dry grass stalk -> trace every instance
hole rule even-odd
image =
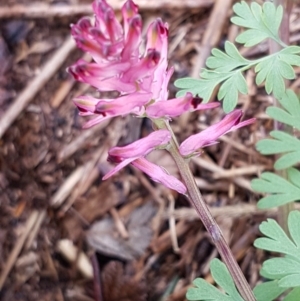
[[[15,100],[8,110],[4,113],[0,121],[0,139],[6,131],[15,120],[22,112],[28,104],[43,87],[61,66],[69,55],[71,51],[75,50],[75,43],[73,38],[69,37],[61,47],[56,51],[52,57],[41,69],[40,73],[34,77],[34,79],[29,82],[25,88],[19,95]]]
[[[0,18],[21,18],[19,17],[28,18],[41,18],[64,17],[68,17],[76,15],[92,15],[93,11],[90,4],[59,5],[50,5],[42,3],[37,3],[30,5],[23,5],[5,6],[0,8]],[[189,9],[203,7],[208,7],[212,5],[214,1],[212,0],[187,0],[183,1],[179,0],[165,0],[157,1],[139,0],[134,1],[139,7],[140,11],[149,11],[158,10],[163,8],[174,9],[180,9],[187,8]],[[123,1],[112,0],[108,2],[113,8],[115,10],[120,10],[123,4]]]
[[[203,37],[200,48],[200,52],[194,65],[191,75],[193,77],[198,78],[200,71],[205,65],[206,60],[209,56],[213,47],[215,47],[219,41],[223,31],[225,22],[228,15],[228,12],[232,4],[232,0],[216,0],[207,25],[206,30]]]
[[[23,247],[26,240],[30,234],[35,224],[39,217],[39,212],[37,211],[32,211],[29,217],[28,218],[24,228],[22,234],[17,241],[4,267],[0,276],[0,292],[2,288],[6,279],[14,265]]]

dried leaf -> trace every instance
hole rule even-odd
[[[127,228],[129,235],[129,239],[123,239],[116,230],[114,222],[112,218],[105,218],[98,222],[94,223],[90,230],[88,231],[87,236],[88,243],[99,252],[110,256],[114,256],[126,260],[132,260],[142,255],[149,244],[152,236],[151,221],[156,211],[156,207],[152,203],[148,203],[134,210],[130,215],[125,223],[125,227]]]

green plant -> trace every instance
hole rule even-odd
[[[195,279],[193,283],[195,287],[188,290],[187,295],[188,300],[205,300],[228,301],[243,301],[243,299],[236,289],[234,282],[232,278],[225,265],[218,259],[213,259],[210,264],[210,270],[213,277],[216,283],[223,289],[225,293],[222,292],[214,286],[207,282],[203,279],[199,278]]]
[[[270,208],[284,205],[288,203],[300,200],[300,171],[295,167],[300,161],[300,140],[293,134],[294,130],[300,130],[300,103],[296,94],[291,90],[285,88],[285,79],[295,79],[295,73],[292,66],[300,66],[300,46],[287,46],[281,40],[278,33],[282,18],[283,10],[281,6],[276,7],[272,2],[266,2],[261,6],[254,2],[249,5],[243,1],[234,5],[233,9],[236,15],[230,20],[235,24],[247,29],[237,37],[236,41],[247,47],[257,45],[267,38],[275,41],[283,48],[279,52],[251,61],[243,57],[232,43],[226,42],[224,52],[217,49],[212,49],[212,54],[207,60],[206,64],[209,69],[203,69],[200,74],[200,79],[185,78],[177,80],[175,84],[180,90],[177,95],[181,95],[188,91],[203,98],[205,103],[209,100],[214,90],[219,86],[218,99],[223,101],[223,107],[226,112],[233,110],[236,106],[239,93],[247,94],[247,87],[243,72],[252,67],[256,73],[256,84],[259,85],[265,81],[265,89],[268,94],[273,93],[282,107],[272,106],[267,109],[266,113],[275,120],[286,126],[284,130],[275,130],[270,133],[271,138],[259,141],[256,146],[257,150],[264,155],[278,155],[274,166],[275,170],[285,171],[281,176],[272,172],[262,172],[260,179],[252,180],[252,188],[257,191],[266,194],[258,203],[258,208]],[[264,278],[270,280],[255,286],[254,291],[257,301],[270,301],[285,293],[284,301],[300,301],[300,211],[291,211],[288,218],[288,229],[291,239],[278,224],[275,220],[269,219],[260,225],[260,230],[266,237],[257,239],[254,244],[257,248],[269,251],[281,253],[284,257],[277,257],[266,260],[261,270],[261,274]],[[225,266],[216,258],[211,264],[211,273],[215,281],[219,285],[223,292],[200,278],[196,279],[193,283],[196,288],[190,288],[187,293],[187,300],[243,300],[234,287],[233,281]]]
[[[265,81],[265,87],[268,94],[273,93],[275,97],[280,98],[285,94],[285,86],[284,79],[295,79],[295,73],[292,66],[300,66],[300,47],[296,46],[286,46],[279,38],[278,31],[281,21],[283,12],[282,7],[276,7],[272,2],[265,2],[262,7],[253,1],[250,6],[244,1],[234,5],[233,9],[237,16],[231,18],[232,23],[247,28],[247,29],[237,37],[236,41],[243,44],[247,47],[257,45],[265,39],[269,38],[274,40],[284,47],[281,51],[255,60],[247,60],[241,55],[235,45],[227,41],[224,52],[217,49],[212,49],[212,55],[207,60],[206,64],[209,69],[203,69],[200,74],[200,79],[186,78],[179,79],[175,81],[175,85],[182,90],[178,91],[178,96],[184,95],[188,91],[202,98],[204,102],[208,102],[214,90],[220,84],[219,92],[217,96],[219,100],[223,100],[223,108],[225,112],[230,112],[236,107],[239,93],[245,94],[248,92],[246,82],[243,73],[244,71],[254,67],[256,74],[256,83],[259,85]]]
[[[261,275],[266,278],[271,279],[271,281],[260,284],[254,289],[254,293],[259,301],[269,301],[273,300],[290,288],[293,290],[283,299],[286,301],[299,300],[300,292],[300,211],[293,211],[289,213],[288,222],[289,237],[274,219],[269,219],[260,225],[260,230],[266,237],[256,239],[254,244],[257,248],[269,251],[276,252],[283,254],[283,257],[277,257],[266,260],[263,264],[261,271]],[[269,296],[265,296],[267,291]]]

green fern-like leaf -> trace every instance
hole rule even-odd
[[[283,154],[276,162],[274,166],[277,170],[285,169],[286,168],[291,167],[300,161],[300,140],[293,136],[284,132],[280,131],[271,131],[270,136],[275,139],[264,139],[258,142],[256,145],[257,150],[261,153],[265,155],[276,154]]]
[[[234,5],[234,10],[237,16],[233,17],[232,21],[239,26],[243,26],[248,29],[239,36],[237,41],[244,43],[248,46],[254,45],[260,42],[266,38],[271,38],[282,44],[284,48],[277,53],[252,61],[248,60],[241,56],[237,48],[231,43],[227,41],[225,44],[224,51],[213,49],[211,55],[206,61],[207,69],[203,69],[200,74],[200,79],[186,78],[175,80],[175,86],[181,89],[176,96],[182,96],[189,92],[202,98],[205,104],[211,97],[214,90],[220,85],[218,96],[218,100],[223,100],[223,109],[227,114],[234,109],[237,103],[239,93],[244,94],[248,92],[246,82],[242,72],[254,67],[257,74],[256,81],[258,85],[264,82],[267,93],[273,93],[276,98],[281,98],[286,93],[284,79],[293,79],[296,77],[292,66],[300,66],[300,47],[296,46],[287,46],[282,43],[278,36],[278,29],[280,25],[282,16],[282,7],[276,7],[272,2],[265,2],[262,7],[253,1],[250,7],[246,2],[243,1]]]
[[[247,65],[252,62],[248,60],[241,56],[241,55],[238,50],[234,44],[226,40],[225,45],[225,52],[221,51],[218,49],[213,49],[211,53],[212,55],[207,59],[206,64],[210,69],[214,69],[215,71],[220,73],[225,72],[229,72],[243,66],[247,66]],[[226,64],[223,63],[226,62]]]
[[[298,287],[296,288],[295,288],[282,300],[285,301],[299,301],[300,299],[300,288]]]
[[[278,297],[284,293],[288,289],[285,287],[280,287],[278,282],[280,281],[277,279],[258,284],[253,291],[257,301],[268,301],[277,300]],[[300,299],[300,288],[298,287],[297,287],[293,289],[281,300],[284,301],[299,301]]]
[[[275,7],[273,3],[265,2],[262,7],[258,4],[256,2],[252,2],[250,6],[244,1],[240,2],[242,3],[238,3],[233,6],[233,10],[237,16],[231,17],[231,22],[239,26],[248,28],[236,38],[236,41],[243,44],[247,47],[253,46],[259,43],[268,38],[272,38],[279,43],[282,43],[278,35],[278,30],[282,20],[283,12],[282,6]]]
[[[195,279],[193,283],[195,287],[188,289],[186,296],[187,300],[208,301],[243,301],[235,286],[232,278],[225,265],[221,261],[217,259],[213,259],[210,264],[210,268],[212,276],[218,285],[223,289],[225,293],[221,291],[214,286],[204,280],[205,279],[199,278]]]
[[[256,65],[255,70],[257,74],[256,79],[256,84],[258,85],[265,81],[265,89],[268,94],[273,93],[276,98],[283,98],[285,91],[285,86],[284,79],[295,79],[295,72],[291,65],[299,66],[300,58],[296,54],[300,53],[300,47],[294,46],[290,46],[273,55],[264,58],[261,62]],[[290,55],[294,56],[296,59],[290,59]]]
[[[278,99],[282,107],[282,108],[275,107],[271,107],[267,108],[267,114],[272,118],[280,122],[291,126],[296,128],[300,131],[300,102],[297,96],[292,90],[288,89],[284,95],[280,98]]]
[[[274,300],[287,290],[284,288],[279,287],[277,279],[272,281],[269,281],[259,284],[255,287],[253,291],[257,301],[270,301]]]
[[[264,197],[258,202],[257,206],[261,209],[271,208],[283,205],[295,201],[300,200],[300,173],[297,169],[293,168],[287,169],[287,174],[288,180],[275,174],[270,172],[266,172],[262,173],[260,178],[252,180],[251,187],[256,191],[263,193],[267,193],[268,195]]]
[[[247,94],[248,90],[246,81],[244,77],[241,72],[236,72],[236,73],[224,82],[220,87],[218,94],[218,99],[221,100],[223,99],[223,108],[225,112],[226,113],[230,112],[236,107],[238,98],[238,93]]]
[[[277,257],[264,261],[261,273],[264,276],[272,280],[272,281],[260,284],[253,290],[258,301],[269,301],[273,300],[290,288],[294,288],[284,299],[284,301],[295,301],[300,299],[300,211],[293,211],[289,214],[288,221],[289,237],[274,219],[269,219],[260,225],[260,230],[266,237],[256,239],[254,245],[258,248],[269,251],[281,253],[285,256],[283,257]]]

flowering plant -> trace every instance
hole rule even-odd
[[[108,119],[118,116],[132,115],[141,118],[149,118],[152,122],[154,131],[149,135],[123,147],[114,147],[109,151],[108,160],[118,164],[102,178],[107,179],[127,165],[131,164],[147,174],[155,181],[186,196],[199,215],[231,274],[241,295],[247,300],[255,300],[252,292],[236,262],[218,226],[209,211],[196,184],[188,164],[188,158],[201,155],[202,148],[216,143],[219,137],[229,132],[253,123],[254,119],[241,121],[243,113],[237,109],[227,114],[222,120],[201,132],[191,136],[179,144],[170,126],[170,121],[175,117],[187,112],[215,108],[219,106],[219,102],[203,103],[202,99],[187,91],[177,98],[168,99],[168,84],[174,71],[172,67],[168,68],[168,25],[158,19],[151,23],[147,30],[145,51],[141,52],[142,36],[142,22],[137,7],[132,0],[127,0],[121,9],[122,15],[122,25],[117,19],[111,7],[103,0],[95,0],[93,7],[95,15],[94,20],[83,18],[76,24],[72,26],[72,34],[79,48],[91,55],[94,61],[90,63],[80,60],[68,69],[76,80],[90,84],[100,92],[116,91],[118,96],[114,98],[96,98],[88,95],[75,97],[74,102],[82,116],[93,116],[84,126],[91,127]],[[168,150],[176,162],[182,179],[172,176],[166,170],[147,160],[146,155],[157,149]]]
[[[95,15],[94,25],[89,18],[83,18],[76,24],[72,26],[72,34],[76,41],[78,47],[91,54],[94,62],[90,63],[80,60],[68,69],[76,80],[87,83],[95,87],[99,92],[112,91],[117,91],[119,96],[112,99],[100,99],[89,96],[77,96],[74,101],[82,116],[95,116],[84,125],[90,127],[113,117],[131,114],[140,117],[151,119],[157,128],[161,122],[169,123],[170,119],[186,112],[190,112],[218,107],[220,103],[216,102],[203,104],[200,99],[187,92],[184,96],[168,100],[168,85],[174,69],[168,67],[167,61],[168,33],[168,25],[163,23],[161,19],[157,19],[148,27],[146,48],[144,52],[140,54],[142,22],[136,5],[130,0],[126,1],[122,8],[123,26],[119,23],[111,7],[103,0],[96,0],[93,4]],[[109,153],[109,160],[121,163],[104,177],[105,180],[130,162],[147,173],[156,176],[156,180],[165,184],[164,178],[169,177],[170,183],[168,187],[176,190],[180,193],[184,193],[183,184],[171,176],[162,174],[159,169],[148,170],[155,167],[151,164],[141,168],[140,161],[151,151],[158,147],[166,149],[171,138],[170,128],[157,131],[142,139],[124,147],[113,148]],[[241,123],[242,110],[236,110],[226,115],[223,120],[201,132],[186,139],[179,147],[179,151],[182,156],[187,157],[198,155],[202,148],[215,143],[218,138],[228,132],[251,123],[255,120],[253,119]]]

